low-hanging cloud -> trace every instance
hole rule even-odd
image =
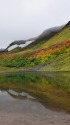
[[[70,19],[70,14],[69,16],[70,8],[70,0],[0,0],[0,48],[2,48],[6,47],[12,42],[15,40],[23,40],[37,36],[44,30],[50,27],[57,26],[57,25],[61,25],[68,22]]]

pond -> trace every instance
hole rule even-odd
[[[19,72],[15,73],[4,73],[0,74],[0,124],[3,125],[16,125],[14,124],[21,125],[70,125],[70,72]]]

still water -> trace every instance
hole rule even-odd
[[[58,72],[54,73],[44,72],[31,72],[27,73],[23,72],[18,72],[20,73],[4,73],[0,74],[0,125],[16,125],[14,124],[21,125],[70,125],[70,72]]]

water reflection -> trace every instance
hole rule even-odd
[[[34,98],[27,93],[23,92],[16,92],[13,90],[8,90],[7,93],[12,97],[15,99],[20,99],[24,100],[22,99],[26,100],[24,99],[34,100],[36,98]]]
[[[66,111],[66,112],[70,113],[70,72],[63,72],[59,73],[61,72],[54,73],[44,72],[25,73],[20,72],[20,73],[1,74],[0,75],[0,91],[1,89],[0,96],[3,92],[7,92],[4,94],[8,94],[10,99],[11,98],[12,98],[16,100],[27,100],[39,102],[44,106],[47,108],[54,110]],[[1,102],[1,97],[0,100]],[[7,95],[6,96],[7,98]]]

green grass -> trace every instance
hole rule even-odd
[[[61,42],[65,41],[70,40],[70,27],[68,27],[66,28],[59,33],[55,36],[50,39],[46,42],[44,43],[42,47],[44,48],[44,47],[48,46]]]
[[[51,62],[55,62],[53,65],[49,66],[46,68],[46,67],[40,70],[45,71],[70,71],[70,48],[69,48],[64,50],[66,51],[62,54],[62,53],[57,56],[56,57],[51,59],[50,62],[53,61]],[[54,53],[53,55],[55,55]]]

